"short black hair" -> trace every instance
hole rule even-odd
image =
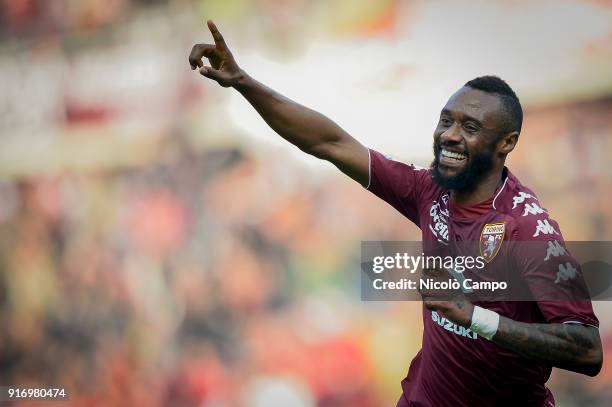
[[[522,107],[517,96],[511,87],[503,80],[496,76],[488,75],[475,78],[467,82],[464,86],[483,91],[484,92],[497,95],[501,98],[503,109],[506,116],[506,132],[518,131],[520,133],[522,127],[523,115]]]

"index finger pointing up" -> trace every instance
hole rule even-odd
[[[212,35],[216,45],[223,48],[227,48],[223,37],[212,20],[208,20],[207,23],[209,29]]]

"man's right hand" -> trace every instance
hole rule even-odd
[[[232,54],[226,44],[223,37],[215,25],[212,20],[208,20],[207,25],[213,37],[215,44],[195,44],[192,49],[189,56],[189,63],[193,71],[198,66],[200,74],[215,81],[224,87],[229,87],[236,86],[244,74],[236,62]],[[204,57],[208,59],[211,66],[205,66],[201,59]]]
[[[198,67],[202,75],[215,81],[224,87],[233,87],[252,105],[271,128],[282,137],[306,153],[331,162],[343,172],[364,186],[369,185],[369,153],[367,149],[326,116],[293,101],[253,79],[239,67],[220,33],[213,22],[209,20],[208,26],[214,39],[214,44],[198,44],[194,45],[189,56],[189,63],[194,70]],[[211,66],[203,66],[202,57],[208,58]]]

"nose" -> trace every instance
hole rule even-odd
[[[461,142],[461,138],[459,126],[456,123],[452,125],[440,135],[440,140],[442,144],[457,144]]]

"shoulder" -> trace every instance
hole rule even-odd
[[[397,159],[390,155],[381,153],[373,149],[368,149],[369,153],[370,165],[373,166],[383,166],[400,172],[404,171],[417,172],[424,174],[431,175],[431,171],[429,168],[413,164],[409,164],[401,161]]]
[[[509,219],[511,228],[511,236],[517,240],[548,240],[558,238],[561,234],[558,223],[552,218],[545,207],[543,206],[535,192],[521,183],[517,178],[510,173],[508,173],[507,181],[508,185],[503,197],[500,201],[498,210],[504,213]]]
[[[388,203],[413,222],[418,225],[420,224],[420,215],[424,202],[430,201],[439,189],[432,180],[431,169],[411,164],[406,164],[369,148],[369,181],[367,189],[374,194]]]
[[[548,213],[544,211],[544,213],[513,218],[513,237],[517,240],[529,241],[538,240],[542,241],[557,240],[561,240],[562,236],[559,224],[554,219],[550,217]]]
[[[370,181],[377,178],[392,183],[412,183],[426,184],[432,182],[431,170],[429,168],[403,162],[396,159],[391,156],[383,154],[373,149],[369,149],[370,171]]]

